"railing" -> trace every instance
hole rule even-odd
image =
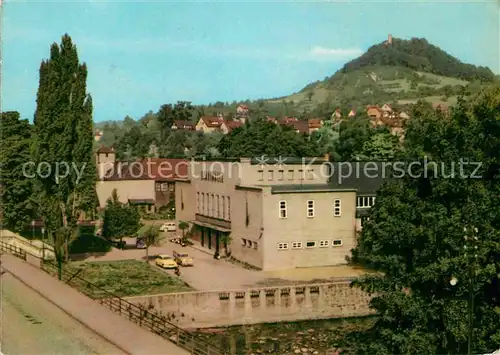
[[[189,332],[168,321],[163,315],[142,305],[135,305],[113,294],[82,278],[78,275],[79,271],[73,274],[69,273],[62,268],[62,281],[72,286],[78,286],[77,289],[82,293],[113,311],[125,317],[129,320],[170,341],[183,348],[193,355],[225,355],[228,354],[216,346],[202,339],[197,335]],[[13,255],[26,261],[28,253],[24,250],[4,242],[0,240],[0,250]],[[40,260],[41,269],[53,276],[58,276],[58,268],[56,263],[51,260],[43,260],[35,255],[31,255]]]
[[[6,252],[26,261],[27,259],[27,253],[24,249],[15,246],[3,241],[0,241],[0,249],[2,252]]]

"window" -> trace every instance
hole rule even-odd
[[[279,170],[278,173],[278,180],[282,181],[283,179],[284,181],[284,170]]]
[[[305,179],[304,178],[303,170],[301,169],[299,169],[298,172],[298,178],[301,180]]]
[[[211,206],[210,215],[211,217],[215,217],[215,199],[214,194],[211,194],[210,197],[210,202]]]
[[[292,249],[302,249],[302,242],[293,242],[292,245]]]
[[[262,170],[258,170],[259,177],[258,179],[259,181],[263,181],[264,179],[264,171]]]
[[[249,240],[247,240],[247,244],[245,245],[249,248],[252,248],[252,244],[253,242]]]
[[[308,202],[307,200],[307,217],[310,218],[314,217],[314,202],[313,200],[309,200]]]
[[[268,180],[271,181],[274,179],[274,172],[273,170],[269,170],[268,173]]]
[[[157,183],[155,186],[156,187],[156,191],[161,191],[161,185]]]
[[[288,243],[278,243],[278,250],[288,250]]]
[[[242,244],[243,246],[247,246],[247,242],[249,242],[247,240],[242,238]]]
[[[163,191],[163,192],[168,190],[168,183],[162,183],[161,186],[161,191]]]
[[[201,193],[197,192],[196,205],[196,213],[198,213],[199,215],[200,209],[200,194]]]
[[[294,170],[288,170],[288,180],[294,180]]]
[[[222,198],[222,218],[224,221],[226,217],[225,208],[225,199],[223,195]]]
[[[169,187],[169,191],[172,192],[174,191],[175,187],[175,185],[174,184],[170,184]]]
[[[335,199],[334,202],[333,210],[333,214],[336,218],[337,217],[341,216],[341,200],[339,199]]]
[[[343,241],[340,239],[338,240],[333,240],[332,242],[332,246],[336,247],[337,246],[341,246],[343,245]]]
[[[220,197],[218,194],[216,197],[216,206],[215,217],[218,218],[220,217],[219,212],[220,214],[219,205],[220,201]]]
[[[230,220],[231,220],[231,201],[230,197],[227,197],[227,219]]]
[[[329,240],[321,240],[319,243],[319,247],[328,247],[329,245]]]
[[[356,207],[359,208],[368,208],[373,206],[375,202],[375,196],[358,196],[357,199]]]
[[[314,241],[308,241],[306,244],[306,248],[315,248],[316,246],[316,242]]]
[[[279,201],[279,217],[282,218],[287,218],[287,205],[286,201]]]
[[[254,249],[258,249],[258,242],[253,242],[253,247]]]
[[[307,172],[307,179],[312,180],[314,179],[314,171],[311,169],[310,168]]]
[[[206,210],[204,209],[206,209],[205,198],[205,193],[201,193],[201,214],[206,214]]]

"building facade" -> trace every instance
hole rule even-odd
[[[100,148],[96,154],[96,158],[98,173],[98,180],[96,184],[96,190],[99,201],[100,208],[104,208],[108,199],[112,196],[113,190],[117,190],[118,197],[120,202],[139,206],[144,212],[153,213],[163,206],[169,204],[175,197],[175,179],[180,177],[185,178],[187,174],[188,161],[183,159],[172,159],[152,158],[128,162],[116,161],[116,155],[113,149],[107,148]]]
[[[222,255],[229,254],[239,260],[265,270],[344,264],[356,241],[356,192],[354,188],[334,187],[328,184],[328,160],[318,158],[300,159],[269,159],[263,165],[263,159],[241,159],[232,161],[197,161],[190,164],[186,179],[176,179],[176,220],[189,222],[192,227],[191,236],[205,248]]]

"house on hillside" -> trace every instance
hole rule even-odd
[[[245,117],[248,116],[249,112],[249,109],[247,105],[241,104],[237,106],[236,110],[236,114],[237,116],[241,116]]]
[[[219,116],[202,116],[199,120],[195,127],[196,131],[200,131],[206,133],[210,133],[214,132],[222,130],[221,129],[221,127],[224,121],[223,117]]]
[[[239,120],[224,120],[221,125],[220,128],[223,134],[227,134],[231,132],[233,130],[242,126],[245,123]]]
[[[275,124],[277,123],[277,119],[275,117],[267,116],[266,116],[265,120],[268,122],[275,123]]]
[[[298,120],[297,118],[293,117],[286,117],[282,119],[277,121],[277,125],[278,124],[283,127],[286,126],[293,128],[297,133],[308,134],[309,134],[309,125],[308,121],[302,120]]]
[[[401,111],[399,114],[399,117],[404,120],[406,120],[410,118],[410,117],[405,111]]]
[[[162,206],[166,205],[175,198],[175,178],[182,178],[187,176],[187,168],[189,161],[182,159],[173,159],[151,158],[139,160],[133,162],[117,161],[114,152],[111,153],[105,149],[101,149],[96,154],[98,174],[99,179],[96,184],[96,190],[100,208],[104,208],[114,189],[117,190],[118,197],[120,202],[138,206],[143,211],[149,213],[154,213]]]
[[[179,120],[175,120],[172,126],[171,127],[172,130],[179,130],[194,131],[196,128],[195,124],[189,121]]]
[[[337,108],[332,114],[331,119],[335,121],[337,121],[341,119],[342,117],[342,113],[340,108]]]
[[[384,104],[381,108],[382,112],[385,113],[390,113],[394,111],[391,105],[387,104]]]
[[[94,140],[97,142],[101,140],[103,136],[103,132],[99,129],[96,129],[95,132],[94,136]]]
[[[317,118],[313,118],[308,120],[308,125],[309,129],[308,133],[311,134],[316,131],[317,131],[323,126],[323,122],[321,119]]]
[[[356,116],[356,112],[353,108],[348,114],[348,117],[351,118]]]
[[[368,105],[367,108],[367,114],[370,118],[375,119],[379,119],[382,115],[382,111],[378,106],[374,105]]]

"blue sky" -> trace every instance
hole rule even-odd
[[[70,34],[78,48],[80,60],[86,62],[89,69],[88,90],[93,96],[95,121],[123,119],[127,114],[137,119],[150,110],[156,111],[161,104],[184,100],[203,103],[283,96],[299,90],[311,81],[320,80],[332,74],[347,61],[356,57],[373,44],[384,41],[389,33],[398,38],[423,37],[465,62],[487,66],[499,74],[499,7],[497,1],[447,2],[364,1],[360,2],[244,2],[238,1],[172,2],[64,1],[54,2],[5,0],[3,8],[2,35],[3,39],[2,111],[18,110],[24,118],[33,119],[40,61],[48,57],[50,44],[59,41],[64,32]]]

